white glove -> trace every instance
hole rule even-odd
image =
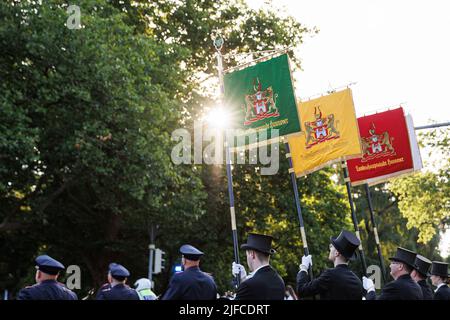
[[[362,279],[363,279],[363,285],[364,289],[368,292],[376,290],[373,282],[372,279],[368,278],[364,276]]]
[[[232,272],[233,276],[235,276],[240,275],[240,279],[243,280],[247,277],[247,273],[243,265],[233,262],[232,265]]]
[[[302,271],[306,271],[307,272],[310,267],[311,265],[312,267],[312,256],[310,255],[306,256],[304,256],[302,257],[302,261],[300,266],[300,270]]]

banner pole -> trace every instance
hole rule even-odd
[[[351,214],[354,227],[354,228],[356,235],[360,241],[360,244],[358,249],[362,267],[363,267],[363,275],[367,277],[367,266],[361,240],[360,231],[358,224],[354,207],[354,203],[351,194],[351,188],[346,161],[341,161],[344,177],[344,179],[346,186],[348,198],[351,210]]]
[[[234,199],[233,184],[231,164],[231,160],[230,149],[228,141],[228,137],[225,133],[225,141],[226,163],[227,181],[228,187],[228,191],[230,206],[230,210],[231,224],[233,244],[234,254],[234,261],[238,264],[240,264],[238,244],[237,229],[235,211]],[[221,50],[224,41],[220,36],[214,40],[214,45],[216,49],[217,66],[219,79],[220,89],[220,99],[223,103],[224,92],[223,69],[223,60]],[[235,281],[237,288],[240,284],[240,276],[236,276]]]
[[[306,232],[304,227],[304,223],[303,219],[299,197],[297,184],[296,177],[293,167],[289,144],[289,143],[285,141],[286,157],[288,159],[289,167],[289,172],[291,177],[291,181],[294,193],[296,208],[300,226],[300,231],[303,245],[304,249],[304,253],[306,256],[310,254],[306,238]],[[311,279],[313,279],[312,265],[308,271]]]
[[[381,247],[378,234],[377,228],[374,217],[374,212],[373,207],[370,190],[368,183],[365,183],[365,190],[368,203],[368,205],[370,213],[370,218],[373,228],[374,235],[377,248],[378,256],[382,272],[383,282],[386,283],[386,272],[383,258],[381,250]]]

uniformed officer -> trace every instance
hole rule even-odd
[[[321,300],[361,300],[363,296],[363,289],[362,284],[358,277],[348,267],[349,260],[355,260],[355,251],[361,243],[354,233],[344,230],[343,229],[337,238],[330,237],[330,251],[328,259],[333,262],[334,268],[328,269],[321,273],[319,277],[311,281],[308,276],[308,269],[312,263],[312,259],[311,255],[302,257],[302,262],[300,266],[300,270],[297,275],[297,291],[300,298],[311,296],[320,295]]]
[[[146,278],[142,278],[138,280],[137,280],[134,285],[135,289],[139,296],[140,300],[156,300],[157,298],[156,294],[151,290],[152,285],[150,280]]]
[[[201,271],[199,267],[200,259],[204,254],[204,253],[192,246],[187,244],[180,247],[180,252],[182,255],[182,264],[184,271],[174,274],[171,279],[167,290],[161,300],[213,300],[217,298],[217,290],[215,282],[211,276]]]
[[[241,279],[241,283],[237,290],[235,300],[284,300],[285,294],[285,285],[283,280],[273,268],[269,265],[270,256],[276,252],[272,247],[272,237],[267,235],[251,233],[248,236],[247,242],[240,247],[246,250],[247,264],[251,272],[248,277],[245,268],[241,265],[233,262],[232,267],[232,272],[234,276],[239,275]]]
[[[390,274],[395,280],[390,282],[384,286],[378,299],[376,296],[374,285],[372,280],[366,277],[363,277],[363,286],[367,291],[366,300],[423,300],[422,288],[411,278],[411,273],[415,267],[415,263],[416,253],[406,249],[399,247],[395,256],[390,258],[391,262],[390,267],[391,271]]]
[[[129,271],[123,266],[114,262],[109,265],[108,280],[109,284],[102,286],[98,293],[96,297],[97,300],[139,300],[139,296],[135,290],[129,287],[126,283],[127,279],[130,275]]]
[[[431,287],[427,283],[427,277],[430,276],[429,272],[432,262],[428,259],[420,255],[417,255],[415,261],[415,265],[414,269],[411,273],[412,279],[418,283],[422,290],[423,298],[425,300],[433,300],[433,293]]]
[[[64,265],[47,255],[41,255],[36,258],[36,272],[35,279],[37,284],[20,290],[18,296],[17,300],[77,300],[77,295],[73,292],[65,287],[62,283],[56,282],[60,271],[65,269]]]
[[[431,280],[433,285],[437,287],[434,294],[434,300],[450,300],[450,289],[448,285],[449,279],[448,267],[448,263],[433,261],[431,271]]]

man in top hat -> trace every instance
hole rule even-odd
[[[411,278],[411,273],[415,267],[415,263],[416,253],[406,249],[399,247],[395,256],[390,258],[391,262],[390,267],[390,274],[395,280],[385,285],[381,292],[381,294],[377,299],[376,295],[374,285],[372,280],[366,277],[363,277],[363,286],[367,291],[366,300],[423,300],[422,288]]]
[[[325,270],[319,277],[311,281],[308,276],[308,270],[312,263],[312,259],[311,255],[302,257],[302,262],[300,266],[300,270],[297,275],[297,291],[300,298],[319,294],[321,299],[326,300],[361,300],[363,296],[363,289],[362,284],[358,277],[349,269],[348,265],[349,261],[355,259],[355,252],[360,244],[359,239],[351,232],[343,230],[337,238],[333,237],[330,238],[330,247],[329,260],[333,262],[334,268]]]
[[[414,269],[411,273],[411,278],[418,283],[422,290],[423,298],[425,300],[433,300],[433,293],[430,286],[428,285],[426,280],[428,276],[430,276],[429,272],[428,272],[431,266],[432,262],[428,259],[420,255],[417,255],[415,261],[415,265]]]
[[[65,269],[64,265],[47,255],[41,255],[36,258],[36,272],[35,279],[37,284],[25,288],[19,291],[17,300],[77,300],[77,295],[73,292],[65,287],[62,283],[56,282],[60,271]]]
[[[201,271],[199,267],[200,259],[205,253],[190,245],[187,244],[180,247],[180,252],[182,255],[182,264],[184,271],[174,274],[170,281],[169,286],[162,298],[162,300],[213,300],[217,298],[217,290],[215,282],[211,276]]]
[[[140,300],[139,296],[135,290],[129,287],[126,283],[127,279],[130,275],[129,271],[123,266],[114,262],[109,265],[108,280],[108,284],[104,285],[99,291],[96,297],[97,300]]]
[[[437,287],[434,296],[434,300],[450,300],[450,289],[448,285],[449,276],[448,269],[448,264],[443,262],[433,261],[431,271],[431,280],[433,285]]]
[[[249,233],[247,242],[240,247],[246,250],[247,264],[251,272],[248,277],[243,265],[232,263],[232,273],[236,276],[240,276],[241,282],[237,290],[235,300],[284,300],[285,292],[285,286],[283,280],[273,268],[269,265],[270,257],[276,251],[271,248],[272,238],[271,236],[253,233]]]

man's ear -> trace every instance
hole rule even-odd
[[[337,257],[341,256],[340,252],[339,251],[335,249],[334,252],[335,257]]]

